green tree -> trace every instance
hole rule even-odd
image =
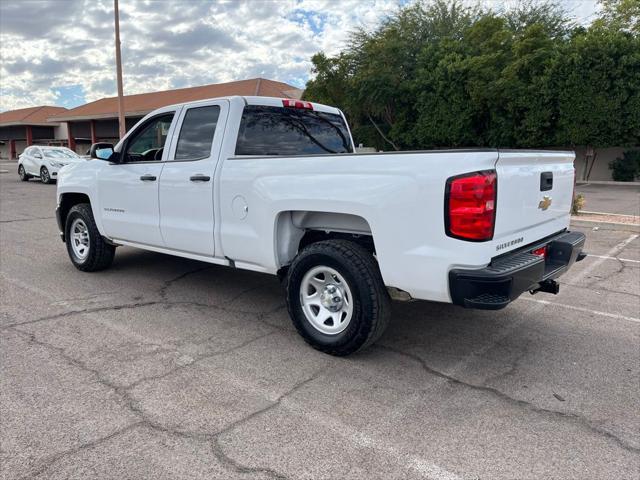
[[[510,29],[517,34],[522,33],[527,29],[534,25],[543,29],[545,34],[553,38],[564,37],[569,33],[574,26],[560,6],[552,2],[542,2],[534,0],[527,0],[516,3],[514,7],[503,12],[503,15]]]
[[[507,45],[512,42],[511,33],[505,27],[504,19],[486,14],[466,29],[461,40],[448,39],[425,47],[419,60],[419,74],[414,82],[415,106],[418,111],[410,142],[421,148],[445,146],[450,147],[461,147],[486,143],[488,137],[497,137],[502,133],[494,121],[500,121],[500,116],[496,111],[502,108],[499,79],[500,71],[508,64]]]
[[[555,120],[556,120],[554,91],[551,86],[549,74],[561,54],[561,39],[550,37],[542,24],[534,23],[515,38],[511,48],[511,56],[509,64],[502,70],[500,79],[502,94],[506,107],[501,128],[511,131],[507,145],[534,147],[548,146],[550,139],[554,138]]]
[[[314,79],[308,82],[305,92],[305,98],[320,101],[333,100],[333,104],[340,105],[349,117],[356,142],[362,142],[381,148],[396,149],[409,147],[390,131],[397,122],[410,120],[414,102],[411,85],[416,75],[417,59],[423,46],[451,38],[461,39],[464,28],[472,24],[479,15],[479,9],[466,7],[456,0],[449,3],[439,0],[427,6],[421,3],[402,9],[388,20],[377,30],[371,33],[360,30],[352,35],[350,45],[344,52],[328,61],[324,53],[312,57]],[[338,92],[349,92],[341,99]]]
[[[606,26],[615,29],[633,33],[637,35],[640,34],[640,0],[600,0],[602,11],[601,16],[593,23],[597,26]]]
[[[589,28],[575,27],[561,9],[551,3],[519,3],[514,9],[498,12],[466,6],[457,1],[437,0],[431,3],[421,2],[401,9],[373,32],[355,31],[347,48],[334,58],[319,54],[312,58],[315,78],[308,83],[305,95],[307,99],[338,105],[348,116],[356,141],[383,149],[405,149],[472,146],[519,147],[638,144],[640,133],[640,48],[637,30],[637,0],[603,0],[603,14]]]
[[[557,121],[555,143],[562,145],[590,145],[596,147],[637,144],[640,137],[640,40],[637,36],[618,30],[597,25],[592,28],[577,33],[563,46],[562,55],[558,58],[551,74],[552,87],[557,100]]]

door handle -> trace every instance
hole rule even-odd
[[[140,180],[143,181],[156,181],[157,177],[153,175],[147,175],[149,174],[140,176]]]
[[[206,182],[210,181],[210,176],[208,176],[201,174],[197,174],[190,177],[190,181],[195,182]]]
[[[547,191],[552,190],[553,186],[553,172],[542,172],[540,178],[540,191]]]

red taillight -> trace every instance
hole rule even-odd
[[[492,239],[495,221],[496,186],[497,180],[495,171],[491,170],[451,178],[447,181],[446,196],[446,229],[447,235],[457,238],[474,241],[484,241]]]
[[[531,252],[533,254],[541,257],[546,258],[547,254],[547,247],[546,245],[542,247],[536,249]]]
[[[313,106],[311,102],[304,101],[291,99],[283,99],[282,102],[284,107],[306,109],[313,110]]]

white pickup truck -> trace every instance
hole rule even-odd
[[[91,150],[95,160],[66,166],[59,172],[56,211],[60,232],[72,263],[83,272],[104,269],[112,263],[116,246],[125,245],[231,267],[275,274],[285,281],[288,311],[299,333],[315,348],[334,355],[347,355],[371,344],[382,334],[390,318],[390,299],[418,299],[453,303],[467,308],[501,309],[525,291],[558,293],[556,278],[583,257],[584,234],[568,231],[574,181],[573,152],[544,151],[465,150],[356,154],[349,129],[340,109],[299,100],[233,96],[164,107],[147,115],[114,147],[97,143]]]

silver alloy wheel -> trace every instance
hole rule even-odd
[[[18,171],[20,178],[24,178],[25,176],[25,171],[23,165],[20,165]]]
[[[316,266],[305,274],[300,285],[300,302],[306,318],[315,329],[327,335],[335,335],[340,333],[348,327],[353,315],[353,298],[349,286],[342,275],[332,268],[325,266]]]
[[[49,178],[49,173],[47,169],[45,168],[44,167],[41,171],[41,181],[44,183],[48,183],[50,176]]]
[[[84,260],[88,255],[90,246],[88,229],[85,222],[80,218],[76,218],[73,222],[70,229],[70,237],[71,246],[75,256],[80,260]]]

